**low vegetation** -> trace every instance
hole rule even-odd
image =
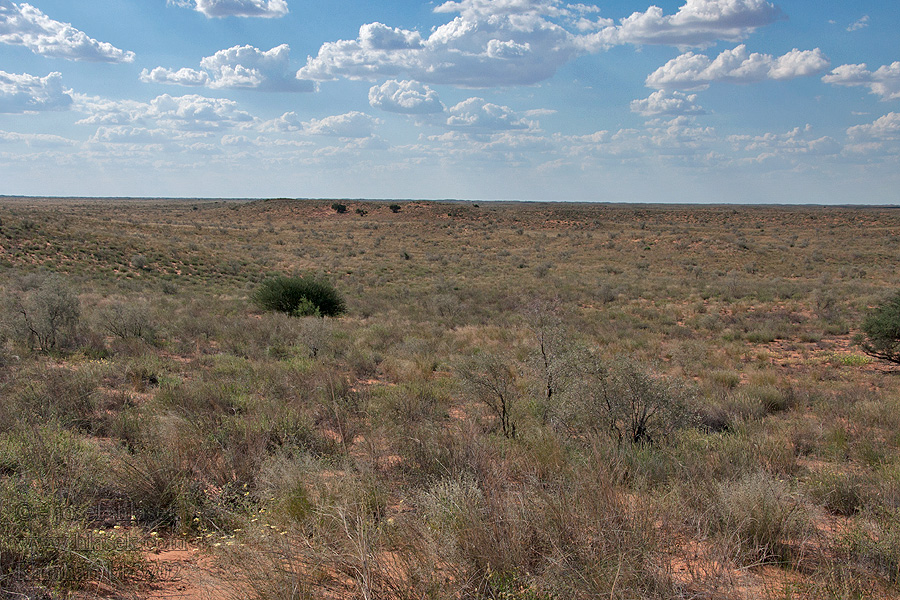
[[[306,316],[319,316],[336,317],[346,312],[345,302],[337,290],[325,280],[313,277],[295,277],[279,276],[265,280],[253,293],[252,300],[262,310],[276,311],[299,317]]]
[[[865,352],[873,357],[894,363],[900,364],[900,293],[897,293],[877,307],[867,316],[862,325],[862,330],[865,336],[862,346]]]
[[[900,595],[900,383],[896,365],[898,304],[894,260],[900,216],[892,209],[641,206],[339,201],[94,201],[3,198],[0,206],[0,597],[104,598],[174,594],[234,598],[628,599],[891,598]]]

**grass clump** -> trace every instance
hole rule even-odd
[[[90,582],[121,586],[124,579],[138,576],[144,572],[145,566],[135,544],[120,532],[91,529],[85,519],[85,508],[70,504],[52,495],[40,494],[23,482],[4,479],[0,481],[0,579],[5,597],[63,597],[45,594],[55,592],[64,593],[85,588]]]
[[[760,470],[733,482],[720,484],[717,507],[719,532],[733,544],[735,557],[738,563],[745,565],[773,562],[789,565],[797,554],[796,547],[810,536],[811,526],[807,510],[791,492],[787,484]]]
[[[251,297],[253,301],[261,310],[282,312],[294,316],[309,316],[336,317],[346,312],[346,305],[343,298],[333,285],[323,279],[312,277],[299,277],[277,276],[263,282]]]

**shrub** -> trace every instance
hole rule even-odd
[[[145,301],[114,301],[102,309],[99,316],[101,326],[106,333],[123,339],[134,338],[141,338],[151,342],[155,336],[155,329],[151,321],[149,304]]]
[[[392,213],[399,213],[402,209],[401,205],[394,203],[389,205],[389,209],[390,209]]]
[[[136,254],[131,257],[130,262],[131,266],[136,269],[141,270],[146,269],[148,265],[148,261],[145,256],[140,254]]]
[[[283,312],[293,316],[325,316],[334,317],[343,314],[346,310],[345,302],[336,289],[328,282],[322,279],[309,277],[299,278],[295,277],[279,276],[264,281],[252,296],[253,302],[262,310]]]
[[[861,341],[861,346],[866,353],[876,358],[900,364],[900,293],[897,293],[880,306],[876,308],[867,316],[862,325],[862,329],[865,339]]]
[[[340,214],[346,213],[348,209],[346,205],[339,203],[336,202],[331,205],[332,209],[336,212]]]
[[[695,417],[691,409],[693,391],[684,383],[673,378],[661,377],[650,373],[640,364],[632,360],[621,360],[606,373],[600,373],[599,403],[609,428],[619,440],[640,444],[660,441],[674,431],[691,423]]]
[[[464,361],[459,370],[459,376],[474,397],[487,406],[498,421],[503,435],[508,438],[516,438],[516,426],[512,418],[513,407],[518,400],[517,377],[515,370],[503,358],[493,354],[480,353]]]
[[[67,344],[74,335],[80,316],[80,302],[78,296],[70,290],[63,279],[56,275],[51,275],[35,290],[31,292],[17,308],[20,317],[19,324],[20,332],[30,345],[38,347],[42,351],[54,350]]]

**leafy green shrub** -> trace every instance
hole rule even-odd
[[[348,209],[346,205],[339,203],[336,202],[331,205],[332,209],[336,212],[340,214],[346,213]]]
[[[900,364],[900,293],[897,293],[880,306],[876,308],[867,316],[862,325],[864,338],[861,342],[861,346],[866,353],[876,358]]]
[[[325,316],[334,317],[343,314],[346,310],[345,302],[337,290],[328,282],[320,278],[279,276],[264,281],[252,296],[252,301],[262,310],[283,312],[293,316]]]

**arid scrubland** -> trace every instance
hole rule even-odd
[[[896,291],[900,211],[876,208],[643,206],[341,201],[347,210],[339,214],[330,201],[227,201],[48,200],[0,198],[0,398],[0,589],[29,597],[162,597],[175,581],[199,598],[472,598],[532,600],[582,598],[891,598],[900,595],[900,378],[896,366],[871,359],[853,339],[868,311]],[[324,276],[345,298],[347,313],[337,318],[297,317],[259,310],[250,300],[264,279],[279,274]],[[176,573],[159,569],[155,556],[176,546],[197,559]]]

